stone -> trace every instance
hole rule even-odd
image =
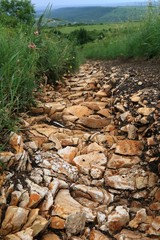
[[[144,223],[146,220],[147,216],[146,211],[146,209],[143,209],[143,208],[137,212],[135,218],[131,221],[129,223],[129,227],[137,229],[135,228],[139,228],[138,227],[140,223]]]
[[[22,138],[22,136],[15,134],[17,133],[11,132],[10,136],[9,143],[16,152],[17,153],[22,153],[24,151],[23,146],[24,146]]]
[[[77,234],[82,232],[84,229],[86,221],[86,215],[83,211],[82,213],[80,212],[75,212],[77,213],[73,213],[68,216],[65,223],[65,228],[67,233],[77,235]]]
[[[60,141],[59,142],[58,138],[56,138],[54,133],[51,133],[49,136],[48,140],[49,138],[49,142],[50,140],[53,144],[54,142],[54,148],[56,148],[58,150],[62,148]]]
[[[39,214],[39,209],[37,208],[35,209],[31,209],[29,213],[29,215],[27,221],[23,227],[23,229],[25,229],[30,228],[33,224],[34,222],[37,218]]]
[[[36,184],[29,179],[26,179],[25,181],[28,185],[28,186],[30,189],[30,195],[28,207],[31,207],[29,208],[37,206],[39,203],[44,197],[47,193],[48,192],[48,188],[46,187],[42,187]]]
[[[118,240],[126,239],[127,240],[152,240],[150,239],[154,240],[152,239],[157,240],[154,238],[149,238],[145,236],[146,235],[138,232],[133,231],[135,232],[125,229],[124,228],[121,232],[115,235],[115,239]]]
[[[128,168],[139,163],[141,161],[139,157],[135,156],[132,156],[128,157],[115,154],[114,153],[110,159],[109,159],[107,164],[108,168],[116,169],[126,167]]]
[[[90,153],[78,156],[76,156],[73,160],[74,164],[76,165],[80,172],[87,174],[89,174],[89,172],[92,167],[97,167],[98,169],[102,169],[104,172],[105,167],[103,166],[105,166],[107,162],[107,158],[106,157],[103,153],[99,153],[95,152],[94,155],[92,152]]]
[[[79,118],[80,118],[91,115],[93,113],[92,110],[91,111],[88,107],[84,106],[77,105],[73,105],[73,106],[66,108],[65,109],[63,112],[65,114],[71,114]]]
[[[6,236],[4,240],[33,240],[33,230],[30,228],[23,230],[19,232],[17,232],[14,234],[10,234]]]
[[[138,156],[142,154],[142,151],[144,147],[143,143],[141,141],[131,140],[122,140],[118,142],[116,146],[115,153],[116,153],[124,155],[129,155],[131,156],[138,155]]]
[[[39,166],[43,168],[52,169],[53,172],[58,174],[54,174],[56,175],[60,174],[63,175],[69,179],[73,181],[75,181],[78,177],[78,171],[77,167],[73,166],[62,159],[57,155],[49,152],[40,152],[40,151],[36,153],[35,158],[42,163],[39,164]]]
[[[123,227],[127,226],[128,223],[130,219],[129,214],[129,209],[126,208],[122,206],[117,206],[114,211],[110,214],[108,216],[107,225],[109,229],[110,232],[115,232],[120,231]]]
[[[26,223],[29,212],[29,211],[30,210],[15,206],[9,206],[7,209],[6,214],[5,212],[5,217],[2,223],[0,230],[0,235],[4,236],[12,232],[15,232],[21,230],[22,226]]]
[[[83,154],[83,153],[86,154],[84,153],[98,152],[104,152],[104,148],[96,143],[97,142],[92,143],[85,148],[85,152],[84,150],[80,152]]]
[[[11,160],[11,158],[15,155],[11,152],[0,152],[0,161],[5,164]]]
[[[54,229],[64,229],[65,227],[65,220],[57,216],[53,216],[55,217],[51,217],[50,223],[50,227]]]
[[[107,95],[105,91],[101,90],[100,90],[95,94],[96,96],[101,98],[102,97],[106,97]]]
[[[106,170],[105,175],[105,182],[106,186],[108,186],[112,188],[118,189],[129,190],[134,190],[135,188],[135,178],[134,174],[128,174],[126,171],[126,174],[119,174],[115,172],[116,173],[112,172],[114,171]]]
[[[22,192],[20,191],[13,191],[11,194],[11,198],[10,205],[15,206],[17,206],[19,202],[20,198],[22,194]]]
[[[137,112],[140,114],[142,114],[144,116],[148,116],[155,111],[155,108],[150,108],[145,107],[141,108],[138,108]]]
[[[106,109],[102,109],[97,112],[98,114],[104,117],[111,119],[112,117],[110,110],[105,108]]]
[[[55,203],[53,207],[52,216],[55,215],[65,219],[71,214],[78,212],[84,212],[86,215],[86,221],[94,221],[95,217],[93,214],[91,209],[84,207],[71,197],[70,193],[68,189],[64,189],[66,190],[60,190],[57,195],[55,199]]]
[[[130,97],[130,98],[132,102],[139,102],[141,98],[140,97],[138,94],[135,94]]]
[[[95,230],[93,229],[90,234],[89,239],[90,240],[108,240],[111,238],[109,238],[100,232],[101,231]]]
[[[52,233],[48,233],[48,234],[43,235],[42,240],[61,240],[56,234]]]
[[[79,123],[87,127],[94,129],[98,128],[102,128],[110,124],[111,122],[111,120],[109,119],[100,118],[96,118],[92,116],[88,117],[84,117],[80,119]]]
[[[83,102],[82,105],[85,106],[86,106],[92,110],[96,111],[100,111],[98,110],[105,108],[106,104],[106,102],[100,102],[94,101],[96,102]]]
[[[160,216],[156,216],[153,220],[150,227],[147,232],[149,235],[158,236],[159,238],[160,234]]]
[[[78,151],[79,150],[75,147],[68,146],[62,149],[59,149],[57,153],[61,156],[59,157],[61,157],[66,161],[69,163],[73,164],[73,160],[76,155]]]
[[[44,104],[45,112],[49,114],[49,116],[55,113],[55,112],[59,112],[63,111],[63,110],[65,107],[66,106],[59,103],[51,102],[47,103]]]
[[[40,232],[44,231],[49,224],[49,223],[50,222],[41,216],[39,214],[33,223],[31,227],[31,228],[33,231],[33,235],[34,237],[38,235]]]
[[[113,200],[113,195],[107,192],[106,190],[95,187],[86,186],[81,184],[72,184],[71,187],[72,190],[75,191],[75,195],[76,197],[76,192],[78,192],[78,196],[80,196],[81,191],[82,193],[82,197],[84,192],[85,195],[86,193],[86,199],[88,194],[88,199],[93,200],[91,201],[100,202],[98,203],[109,205]]]
[[[136,139],[137,135],[137,130],[138,130],[134,125],[130,124],[127,125],[128,139],[134,139],[132,140]]]

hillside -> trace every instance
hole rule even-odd
[[[51,17],[56,18],[57,18],[73,23],[73,22],[80,23],[98,23],[111,22],[115,22],[133,20],[138,20],[142,18],[143,17],[146,10],[146,7],[142,6],[134,6],[136,7],[128,6],[124,7],[75,7],[63,8],[57,9],[52,11],[51,16]]]

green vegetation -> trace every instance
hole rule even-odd
[[[127,7],[129,6],[125,6],[123,7],[77,7],[63,8],[57,9],[52,12],[51,17],[57,18],[67,22],[70,23],[84,23],[91,24],[98,23],[115,22],[134,21],[141,20],[144,16],[146,12],[146,6],[133,6]]]
[[[14,27],[18,24],[21,23],[29,24],[33,24],[35,20],[34,19],[35,11],[33,5],[32,5],[30,0],[0,0],[0,19],[1,23]]]
[[[17,18],[18,23],[17,27],[12,27],[3,23],[0,26],[0,67],[0,132],[5,132],[14,128],[15,124],[14,120],[18,112],[25,111],[28,106],[33,103],[34,97],[33,99],[34,89],[38,90],[39,83],[44,81],[44,77],[50,84],[55,84],[57,80],[62,79],[63,75],[76,69],[77,65],[77,57],[74,44],[66,38],[60,38],[53,33],[42,28],[37,31],[37,26],[32,26],[22,23]],[[8,22],[12,20],[9,15]]]
[[[142,22],[138,22],[133,24],[119,24],[119,28],[111,28],[110,32],[106,33],[104,38],[100,41],[95,41],[91,43],[86,44],[81,52],[86,58],[93,59],[111,59],[119,57],[127,58],[134,57],[142,57],[149,58],[160,55],[160,34],[159,30],[160,26],[160,16],[158,10],[156,13],[153,8],[153,10],[149,9],[149,11],[145,18]]]

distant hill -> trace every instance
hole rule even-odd
[[[141,19],[144,15],[146,11],[146,7],[144,6],[125,6],[123,7],[70,7],[57,9],[52,11],[50,17],[55,18],[61,19],[67,22],[72,23],[98,23],[111,22],[115,22],[133,20],[137,20]]]

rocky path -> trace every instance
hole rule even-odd
[[[160,73],[158,67],[154,69],[155,65],[149,67],[148,63],[137,65],[132,63],[100,62],[93,62],[81,66],[80,71],[76,75],[65,78],[63,84],[58,85],[55,90],[50,86],[43,86],[41,92],[37,94],[37,105],[28,112],[21,114],[21,130],[19,134],[11,133],[9,141],[8,152],[0,152],[0,159],[7,169],[1,169],[0,182],[0,239],[9,240],[30,240],[34,239],[41,240],[88,240],[135,240],[156,240],[160,239],[160,195],[159,174],[160,170],[159,149],[159,110],[160,106],[158,86]]]

